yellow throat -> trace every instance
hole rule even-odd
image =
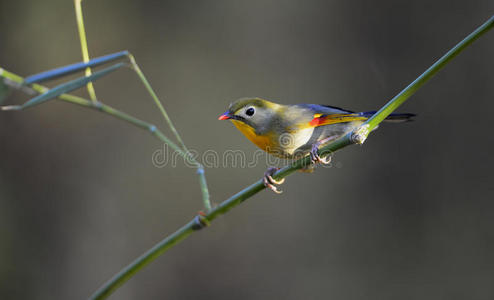
[[[275,146],[270,137],[270,135],[257,135],[252,127],[248,125],[243,122],[236,120],[231,120],[233,124],[237,127],[237,129],[241,132],[252,142],[260,148],[269,153],[271,148],[272,150]]]

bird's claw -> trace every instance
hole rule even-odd
[[[319,163],[325,165],[327,165],[331,163],[332,156],[330,155],[325,156],[327,157],[322,158],[319,156],[318,151],[318,146],[316,143],[314,146],[313,144],[310,154],[311,160],[313,164]]]
[[[267,170],[264,174],[263,181],[264,185],[270,189],[274,192],[278,194],[282,194],[282,191],[278,189],[275,185],[280,185],[284,183],[285,179],[277,180],[272,177],[272,175],[279,169],[275,167],[271,167],[267,169]]]

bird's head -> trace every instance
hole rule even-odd
[[[232,103],[227,111],[219,117],[219,120],[231,120],[236,125],[239,130],[244,131],[240,128],[246,129],[245,124],[258,134],[268,128],[280,105],[260,98],[242,98]]]

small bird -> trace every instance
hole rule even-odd
[[[358,113],[336,107],[326,105],[308,104],[283,105],[259,98],[242,98],[232,103],[226,112],[220,116],[218,120],[230,120],[250,141],[269,154],[282,158],[297,159],[310,154],[313,167],[316,163],[329,164],[331,160],[331,155],[321,159],[318,154],[318,148],[355,129],[373,115],[376,111],[362,112]],[[275,185],[283,184],[284,179],[276,180],[271,177],[279,169],[272,167],[266,171],[263,179],[264,185],[277,193],[281,192]],[[403,122],[410,121],[414,114],[408,113],[393,113],[388,116],[386,122]]]

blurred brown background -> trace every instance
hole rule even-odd
[[[417,122],[382,127],[361,147],[348,147],[334,156],[339,167],[289,177],[280,196],[263,191],[155,261],[115,293],[111,299],[494,299],[494,212],[492,112],[494,108],[494,32],[489,33],[460,55],[399,110],[418,113]],[[126,49],[131,51],[157,91],[189,147],[198,151],[238,149],[251,153],[257,149],[230,124],[216,120],[232,100],[246,96],[258,96],[284,103],[324,103],[361,111],[379,108],[449,49],[494,14],[494,1],[228,1],[83,1],[90,52],[93,57]],[[0,299],[84,299],[125,265],[187,221],[202,207],[196,173],[185,166],[157,168],[151,162],[152,153],[162,146],[147,133],[105,115],[65,103],[52,102],[25,112],[0,113]],[[81,60],[72,1],[4,1],[0,1],[0,66],[24,76]],[[160,116],[134,73],[125,69],[95,83],[98,99],[161,126]],[[220,202],[259,178],[268,166],[263,162],[254,168],[213,168],[206,170],[213,201]],[[6,102],[20,103],[28,98],[17,92]]]

